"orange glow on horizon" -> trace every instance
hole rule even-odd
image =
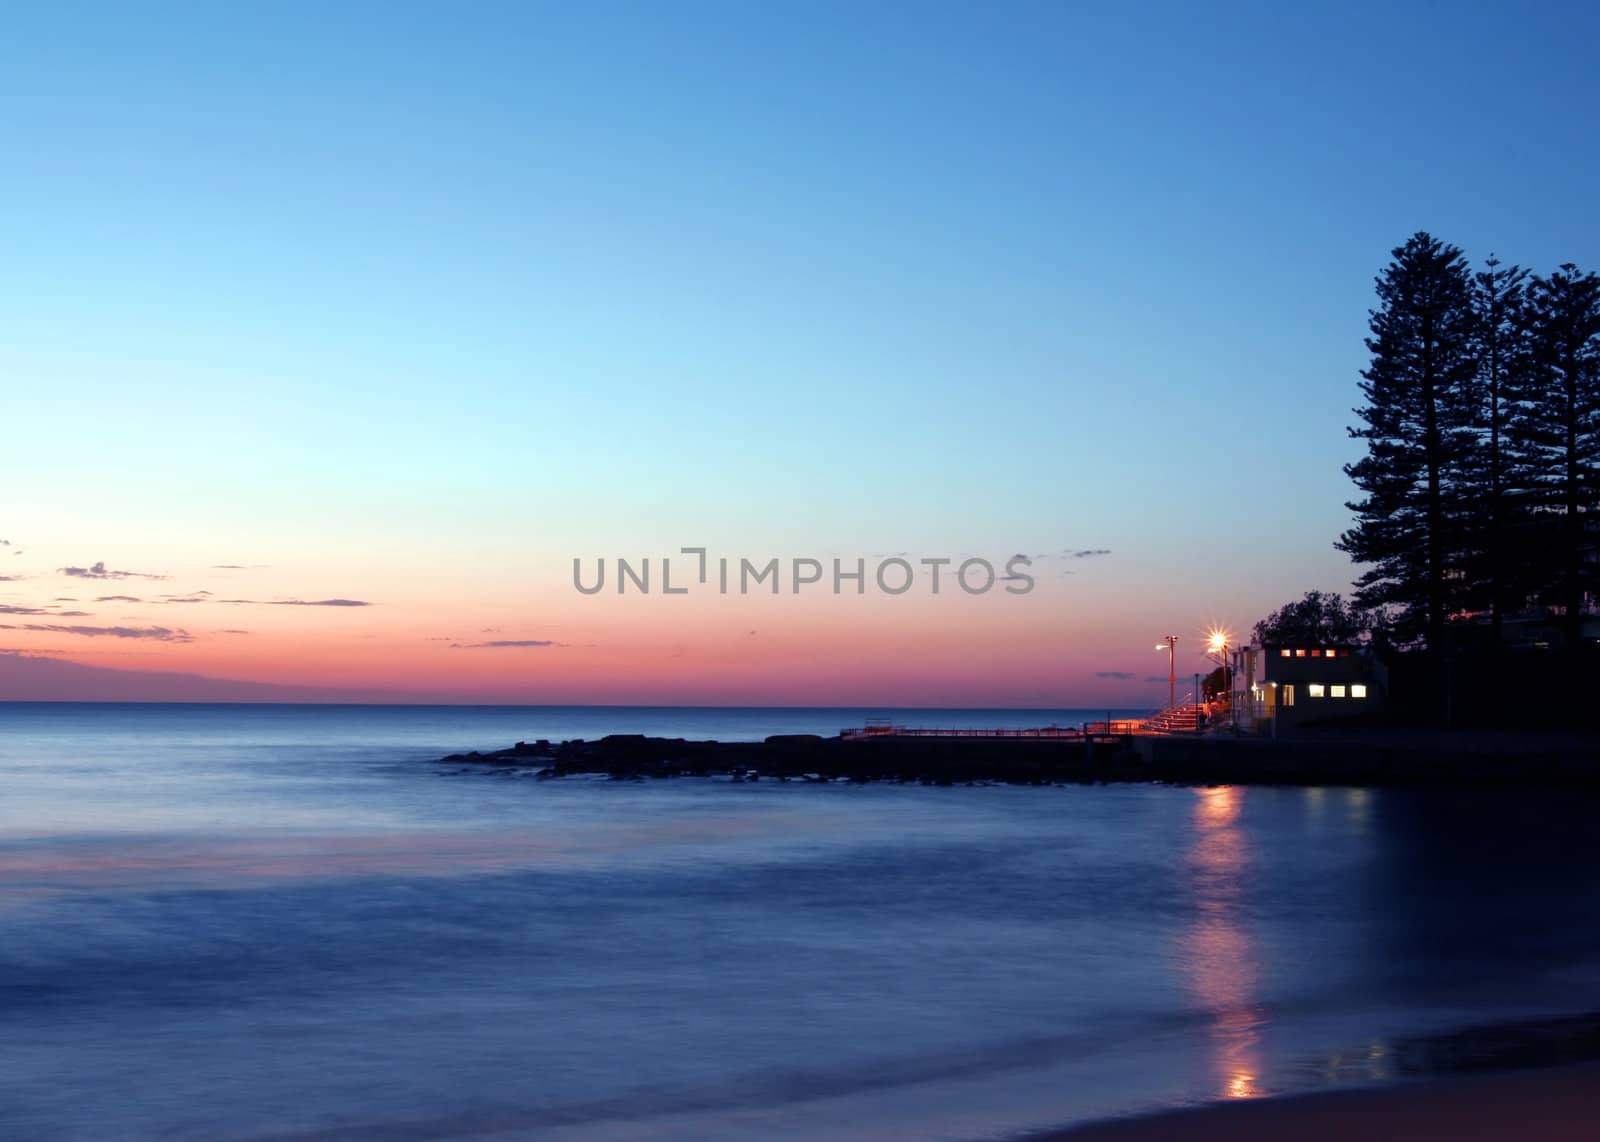
[[[25,691],[58,699],[93,698],[112,685],[100,671],[122,672],[143,697],[116,700],[164,700],[158,677],[165,674],[180,701],[179,678],[239,685],[244,700],[415,700],[574,704],[874,705],[1148,709],[1164,704],[1167,672],[1138,654],[1104,582],[1026,596],[797,594],[580,596],[570,586],[570,569],[491,569],[475,582],[424,574],[400,560],[303,566],[257,564],[180,570],[133,552],[108,566],[159,569],[165,578],[97,583],[64,579],[48,568],[7,593],[11,605],[31,608],[9,625],[7,641],[14,656],[39,656],[88,668],[88,672],[34,671]],[[249,687],[293,687],[299,696],[274,698]]]

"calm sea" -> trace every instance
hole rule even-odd
[[[1106,712],[86,705],[0,704],[0,1136],[9,1139],[513,1138],[568,1139],[975,1139],[1134,1111],[1406,1075],[1416,1036],[1479,1024],[1600,1009],[1600,806],[1592,796],[1157,786],[927,788],[680,780],[642,783],[458,773],[431,760],[447,752],[625,731],[741,740],[779,732],[833,732],[873,715],[943,725],[1072,724]]]

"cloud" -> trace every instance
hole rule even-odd
[[[301,600],[297,599],[281,600],[222,599],[217,601],[227,604],[295,606],[310,607],[365,607],[375,605],[367,601],[339,598],[317,600]],[[173,600],[177,601],[199,601],[197,600]]]
[[[25,615],[42,615],[50,613],[46,610],[40,608],[23,606],[7,605],[0,605],[0,614]]]
[[[1034,578],[1025,571],[1019,570],[997,575],[997,581],[1008,582],[1027,580]],[[1035,561],[1034,557],[1019,553],[1010,557],[1006,562],[1007,566],[1020,561],[1026,567],[1032,567]]]
[[[95,602],[99,603],[116,602],[140,603],[142,600],[138,597],[123,595],[109,595],[95,598]]]
[[[269,605],[332,607],[365,607],[374,605],[367,601],[338,598],[317,600],[284,600],[274,601]]]
[[[1134,672],[1122,671],[1097,671],[1095,674],[1096,678],[1114,680],[1131,680],[1138,676]]]
[[[1111,554],[1110,549],[1082,549],[1066,553],[1070,558],[1077,559],[1102,556]]]
[[[158,627],[139,628],[131,627],[101,627],[43,624],[26,624],[21,626],[4,624],[0,629],[24,630],[51,633],[70,634],[88,637],[109,637],[125,639],[147,639],[157,641],[187,643],[195,640],[187,631]]]
[[[87,568],[72,566],[59,568],[61,574],[71,577],[106,580],[116,580],[134,578],[157,580],[166,579],[165,575],[123,570],[108,569],[102,560]]]
[[[1165,683],[1169,681],[1168,676],[1154,675],[1152,676],[1146,676],[1142,681],[1146,683]]]
[[[262,564],[253,564],[249,565],[235,564],[221,564],[211,565],[212,569],[229,570],[241,570],[265,568],[270,565]]]
[[[0,574],[0,581],[9,582],[21,581],[25,579],[25,576],[17,575],[8,575]]]
[[[164,604],[179,604],[202,603],[210,601],[208,598],[204,597],[207,593],[203,592],[193,596],[165,596],[159,601]]]
[[[452,643],[450,649],[506,648],[535,648],[554,647],[562,645],[551,640],[496,640],[469,644]]]

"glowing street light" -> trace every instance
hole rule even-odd
[[[1220,664],[1222,680],[1222,686],[1226,687],[1228,695],[1230,724],[1237,729],[1237,712],[1233,697],[1233,689],[1228,660],[1228,646],[1229,634],[1225,630],[1214,628],[1208,632],[1207,652]]]

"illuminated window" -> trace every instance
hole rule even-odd
[[[1352,684],[1350,687],[1350,694],[1352,698],[1363,699],[1367,697],[1367,688],[1365,684]]]
[[[1297,649],[1295,652],[1296,657],[1305,657],[1307,652],[1303,649]]]
[[[1288,658],[1292,656],[1292,651],[1288,648],[1282,648],[1280,652],[1281,657]]]
[[[1307,689],[1309,698],[1321,698],[1325,696],[1325,686],[1320,683],[1309,683]]]
[[[1342,698],[1346,697],[1346,686],[1342,684],[1333,684],[1330,688],[1330,696],[1334,698]]]
[[[1282,687],[1282,705],[1292,707],[1295,703],[1295,686],[1291,684],[1287,684]]]
[[[1311,657],[1321,657],[1323,652],[1319,649],[1313,649],[1309,652]]]

